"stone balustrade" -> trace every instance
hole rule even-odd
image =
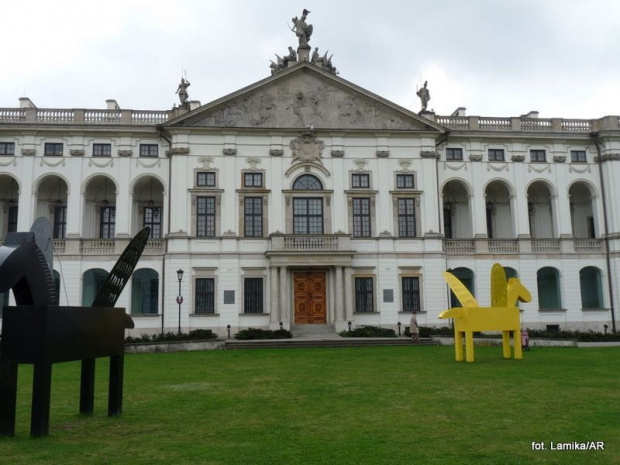
[[[167,111],[118,110],[94,109],[50,109],[28,108],[0,108],[0,123],[18,123],[55,124],[124,125],[153,125],[162,124],[172,117],[171,112]]]

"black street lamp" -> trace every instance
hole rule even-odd
[[[178,333],[180,336],[181,332],[181,305],[183,302],[183,298],[181,294],[181,284],[183,277],[184,272],[181,268],[177,272],[177,276],[179,284],[179,292],[177,298],[177,302],[179,307],[178,312]]]

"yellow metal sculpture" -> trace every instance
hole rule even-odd
[[[472,363],[474,359],[473,331],[502,331],[503,358],[511,358],[510,332],[513,333],[514,359],[522,359],[522,349],[520,339],[520,312],[516,301],[531,302],[531,294],[521,283],[518,278],[510,278],[507,282],[504,268],[499,264],[494,264],[491,273],[491,307],[480,307],[474,297],[458,278],[447,271],[443,273],[444,278],[463,307],[451,308],[441,313],[438,318],[453,318],[455,335],[455,355],[456,361],[463,361],[464,357],[463,348],[463,338],[465,338],[465,360]]]

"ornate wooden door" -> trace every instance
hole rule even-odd
[[[308,273],[294,273],[294,297],[295,319],[296,324],[326,324],[326,276],[324,272],[312,272]]]

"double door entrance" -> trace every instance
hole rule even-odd
[[[295,272],[293,277],[294,281],[294,298],[295,324],[324,324],[327,322],[326,301],[326,272]]]

